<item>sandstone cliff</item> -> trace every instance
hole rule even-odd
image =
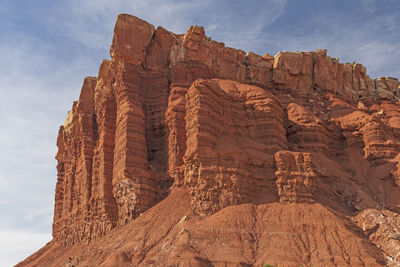
[[[313,52],[281,52],[274,56],[246,53],[207,38],[202,27],[192,25],[185,34],[176,34],[129,15],[120,15],[117,20],[110,52],[112,61],[103,60],[98,76],[85,78],[79,99],[74,104],[59,132],[57,143],[58,176],[56,190],[52,241],[19,265],[21,266],[260,266],[265,263],[288,266],[397,266],[400,262],[400,101],[400,82],[393,78],[370,79],[362,65],[341,64],[337,58],[328,57],[326,49]]]

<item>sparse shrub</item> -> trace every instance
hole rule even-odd
[[[351,63],[347,62],[343,64],[350,65],[352,67],[356,66],[354,65],[357,64],[357,63],[358,62],[354,61]]]
[[[206,37],[207,41],[209,42],[213,39],[211,37],[207,36]]]

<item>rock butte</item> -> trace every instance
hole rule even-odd
[[[339,59],[328,57],[325,49],[312,52],[281,52],[274,56],[262,56],[234,49],[206,37],[203,27],[191,26],[185,34],[176,34],[132,16],[118,15],[111,47],[111,61],[103,60],[98,76],[85,78],[79,99],[74,104],[59,132],[57,143],[58,176],[56,190],[52,241],[17,266],[261,266],[265,264],[292,266],[398,266],[400,262],[400,124],[399,80],[392,78],[369,79],[363,66],[338,63]]]

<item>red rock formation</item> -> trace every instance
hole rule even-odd
[[[213,213],[226,206],[241,203],[253,202],[262,195],[267,199],[276,194],[273,184],[273,153],[287,147],[285,133],[282,121],[283,111],[279,100],[271,94],[258,87],[246,85],[231,81],[213,79],[207,81],[199,79],[192,84],[186,95],[186,151],[184,157],[184,184],[188,185],[193,196],[192,203],[193,209],[201,214]]]
[[[248,204],[229,206],[210,216],[202,217],[193,214],[190,204],[190,194],[181,189],[176,189],[166,199],[126,226],[117,228],[94,242],[67,247],[54,242],[46,246],[26,260],[22,265],[35,266],[130,266],[239,266],[261,266],[266,263],[275,265],[294,266],[384,266],[386,261],[382,251],[366,238],[358,228],[348,219],[319,204],[292,203],[288,204],[273,203],[256,205]]]
[[[400,232],[400,214],[387,210],[380,211],[373,209],[367,209],[357,215],[355,219],[358,224],[363,231],[373,243],[377,245],[381,250],[383,250],[386,257],[387,262],[387,266],[400,266],[400,238],[399,240]]]
[[[207,37],[202,27],[192,25],[184,35],[178,35],[129,15],[120,15],[117,20],[111,50],[111,61],[103,60],[97,78],[85,78],[81,93],[60,130],[57,142],[58,177],[56,189],[53,231],[53,241],[23,262],[19,266],[130,266],[259,266],[265,263],[289,266],[395,266],[399,261],[397,234],[388,230],[398,228],[400,203],[400,125],[399,82],[392,78],[370,79],[361,64],[341,64],[338,59],[329,57],[326,50],[311,52],[280,52],[274,57],[267,54],[261,56],[228,47]]]
[[[56,157],[58,161],[58,176],[55,199],[56,199],[53,229],[53,235],[63,241],[69,243],[84,240],[91,237],[91,232],[90,225],[86,224],[86,220],[89,218],[91,192],[92,186],[92,168],[94,152],[95,138],[93,130],[95,128],[94,113],[94,92],[96,85],[96,78],[87,77],[84,82],[79,100],[73,104],[73,109],[69,112],[64,125],[60,129],[57,142],[58,150]]]
[[[275,160],[277,169],[276,174],[277,178],[276,183],[281,202],[307,202],[313,200],[313,192],[316,190],[315,185],[317,177],[313,165],[313,160],[310,153],[283,151],[275,153]]]
[[[400,84],[397,78],[387,77],[379,77],[381,78],[377,78],[375,83],[376,89],[376,93],[379,98],[385,99],[392,100],[397,96],[398,96],[400,92],[399,93]]]
[[[312,90],[313,78],[314,73],[313,72],[315,53],[311,52],[279,52],[274,58],[273,81],[274,85],[281,89],[293,90],[299,94],[305,95],[310,94]]]

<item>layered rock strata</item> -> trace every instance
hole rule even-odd
[[[253,202],[261,195],[275,195],[276,190],[273,185],[274,176],[272,170],[274,165],[273,152],[288,148],[283,123],[283,111],[281,103],[276,97],[259,87],[246,85],[231,81],[213,79],[207,81],[200,79],[192,84],[186,95],[186,151],[183,158],[184,170],[184,184],[190,188],[193,197],[192,202],[194,209],[200,213],[213,213],[226,206],[240,203]]]
[[[370,79],[361,64],[341,64],[337,58],[328,57],[326,49],[313,52],[280,52],[273,57],[267,54],[262,56],[230,48],[207,37],[202,27],[192,25],[185,34],[175,34],[130,15],[119,15],[110,52],[111,60],[102,62],[97,78],[85,78],[79,99],[73,106],[59,132],[57,143],[58,177],[56,189],[53,234],[56,244],[82,244],[136,219],[160,202],[165,207],[164,199],[176,191],[184,192],[185,203],[193,216],[219,216],[227,207],[241,204],[264,205],[244,211],[249,221],[241,222],[250,233],[238,235],[254,246],[272,238],[269,228],[257,228],[252,221],[278,228],[289,235],[302,224],[286,222],[278,227],[261,213],[272,207],[271,216],[280,216],[289,205],[311,212],[311,205],[318,205],[318,214],[341,222],[328,226],[305,222],[316,231],[326,231],[337,237],[326,237],[322,248],[307,235],[290,239],[309,244],[297,246],[298,252],[309,255],[291,260],[289,264],[328,264],[330,259],[335,265],[390,264],[399,260],[397,251],[387,237],[387,225],[397,224],[397,211],[400,206],[400,128],[399,80],[393,78]],[[202,245],[196,250],[188,249],[190,237],[182,237],[181,249],[190,256],[182,264],[215,265],[231,262],[213,254]],[[279,254],[263,254],[252,247],[236,264],[261,264],[270,258],[279,263]],[[344,217],[352,216],[369,208],[380,209],[386,220],[377,222],[384,228],[377,228],[369,219],[377,220],[381,215],[360,215],[352,222]],[[153,259],[146,253],[158,247],[143,244],[143,254],[130,258],[132,264],[151,263]],[[349,250],[347,236],[357,237],[358,251]],[[202,232],[190,231],[194,239],[205,243],[200,234],[209,234],[206,225]],[[223,233],[215,225],[214,238],[235,238],[229,233]],[[171,221],[162,226],[171,230],[180,223]],[[329,251],[329,257],[314,254],[317,247],[323,252]],[[350,224],[343,234],[337,231]],[[153,232],[147,228],[144,238]],[[285,244],[280,249],[288,249],[291,245]],[[258,236],[252,236],[251,227]],[[381,246],[381,251],[371,243]]]

